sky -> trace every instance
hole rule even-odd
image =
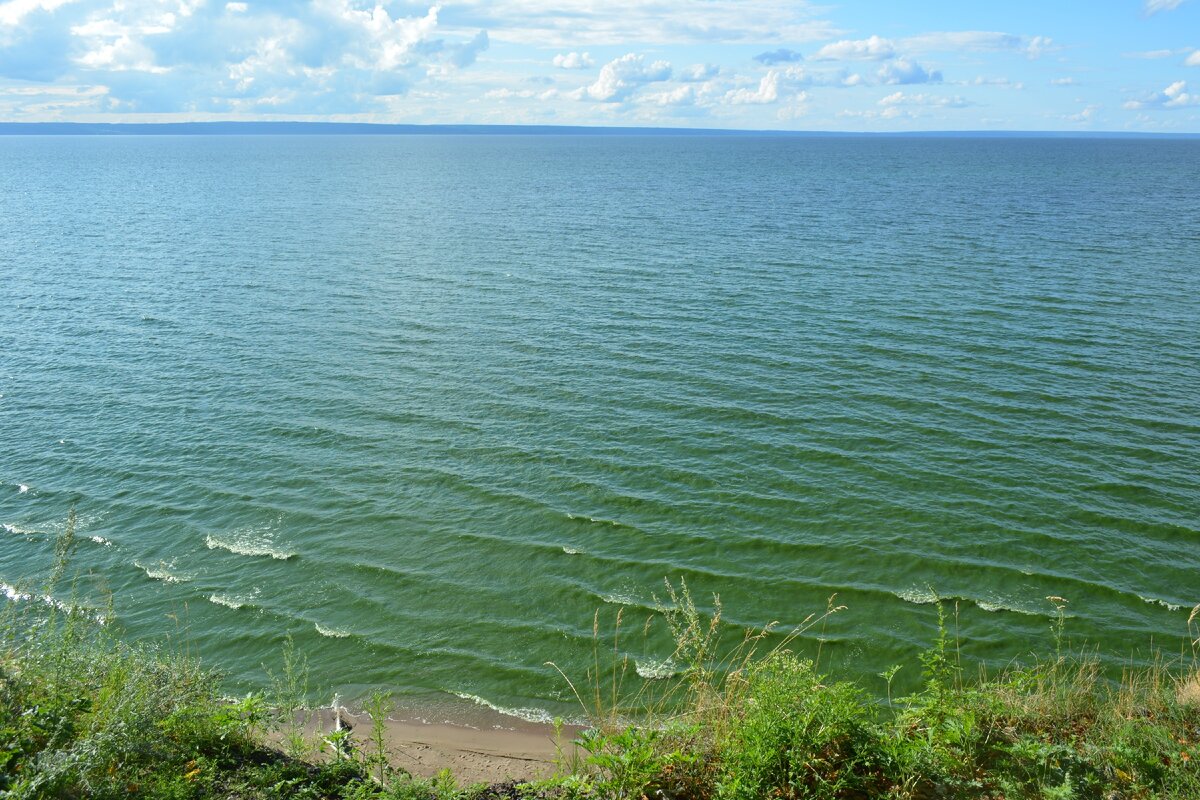
[[[1200,0],[1007,0],[1000,2],[857,0],[812,3],[798,0],[450,0],[436,4],[404,0],[0,0],[0,121],[152,122],[206,120],[307,120],[412,123],[582,125],[857,131],[1006,130],[1200,132]]]

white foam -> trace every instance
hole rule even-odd
[[[1048,612],[1038,609],[1032,609],[1027,607],[1023,607],[1010,599],[1000,598],[994,598],[987,600],[978,600],[973,602],[982,610],[990,613],[1001,612],[1005,612],[1016,613],[1031,616],[1046,616]]]
[[[929,604],[936,603],[939,598],[937,594],[927,587],[918,587],[914,586],[908,589],[894,593],[898,598],[907,602],[917,604]]]
[[[683,672],[670,658],[660,661],[651,660],[641,661],[635,659],[635,671],[640,677],[650,680],[659,680],[668,679],[679,675]]]
[[[219,605],[235,610],[242,608],[246,603],[240,599],[214,593],[207,598],[212,603]]]
[[[134,565],[143,571],[149,578],[172,584],[182,583],[190,581],[192,577],[188,575],[182,575],[171,572],[174,567],[174,562],[164,562],[160,561],[157,565],[151,566],[147,566],[135,561]]]
[[[1172,612],[1178,611],[1182,609],[1182,606],[1177,604],[1173,604],[1160,599],[1138,595],[1139,599],[1148,604],[1161,606]]]
[[[977,599],[953,595],[941,596],[929,588],[914,587],[893,594],[900,599],[913,604],[932,604],[941,601],[948,603],[971,603],[983,611],[991,613],[1003,612],[1014,613],[1030,616],[1055,616],[1040,606],[1031,606],[1016,599],[993,595],[985,599]],[[1071,617],[1071,614],[1064,614],[1065,617]]]
[[[239,555],[250,555],[250,557],[270,557],[279,561],[286,561],[295,554],[279,547],[275,541],[276,528],[284,520],[281,514],[272,522],[253,528],[240,528],[223,535],[209,535],[204,537],[204,543],[212,552],[218,549]]]
[[[23,494],[28,492],[31,486],[24,484],[18,484],[18,493]]]
[[[257,587],[247,595],[235,595],[215,593],[211,594],[208,598],[209,601],[233,610],[237,610],[253,603],[260,593]]]
[[[47,595],[37,595],[19,590],[14,586],[0,581],[0,592],[9,600],[13,602],[22,602],[34,600],[68,614],[82,616],[89,618],[102,626],[107,624],[109,620],[105,614],[83,607],[66,603]]]
[[[562,551],[566,554],[571,555],[575,555],[580,553],[581,551],[577,549],[566,546],[562,546]]]
[[[91,541],[99,545],[106,547],[112,546],[112,541],[105,538],[101,536],[95,535],[90,537],[89,537]]]
[[[269,542],[255,542],[248,539],[242,539],[222,540],[210,534],[204,537],[204,543],[212,552],[218,549],[239,555],[251,555],[251,557],[258,557],[258,555],[269,555],[272,559],[286,561],[296,555],[271,546]]]
[[[347,638],[353,635],[349,632],[342,629],[325,627],[319,623],[315,623],[315,628],[320,635],[332,638]]]
[[[541,724],[553,724],[555,718],[545,710],[527,707],[519,708],[509,708],[498,706],[483,698],[473,694],[455,691],[451,693],[462,699],[470,701],[503,715],[518,718],[529,722]]]
[[[640,606],[644,604],[630,593],[608,593],[600,596],[604,602],[616,605],[629,606]]]
[[[15,535],[29,535],[35,532],[15,525],[6,523],[2,523],[0,527],[7,533]]]

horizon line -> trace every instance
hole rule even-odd
[[[202,133],[225,135],[240,133],[253,134],[300,134],[304,133],[398,135],[438,134],[575,135],[635,135],[829,137],[1028,138],[1126,138],[1191,139],[1200,138],[1200,132],[1021,130],[1015,129],[878,131],[832,130],[801,130],[627,126],[443,123],[427,124],[284,120],[252,120],[244,121],[204,120],[200,121],[139,122],[16,122],[0,121],[0,135],[179,135]]]

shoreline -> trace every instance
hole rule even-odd
[[[563,724],[557,733],[554,725],[531,722],[482,707],[467,719],[440,719],[443,714],[429,714],[429,709],[398,707],[388,715],[385,725],[385,746],[390,764],[423,778],[431,778],[444,770],[450,770],[461,785],[535,780],[552,776],[558,760],[569,759],[576,749],[572,743],[583,727]],[[357,748],[366,749],[373,722],[365,712],[339,707],[342,724],[350,726]],[[329,706],[317,708],[310,725],[311,733],[323,736],[335,728],[334,710]]]

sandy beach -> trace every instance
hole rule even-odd
[[[389,715],[386,727],[387,750],[392,765],[422,777],[431,777],[445,769],[451,770],[460,785],[528,780],[545,777],[553,773],[556,757],[569,755],[573,750],[571,743],[580,729],[576,727],[565,727],[560,731],[561,743],[556,743],[554,727],[489,712],[479,712],[463,722],[435,721],[409,709],[401,709]],[[364,713],[355,714],[343,708],[341,712],[342,721],[350,723],[358,747],[366,747],[371,730],[371,719]],[[326,706],[320,710],[319,722],[322,732],[334,729],[333,712]]]

